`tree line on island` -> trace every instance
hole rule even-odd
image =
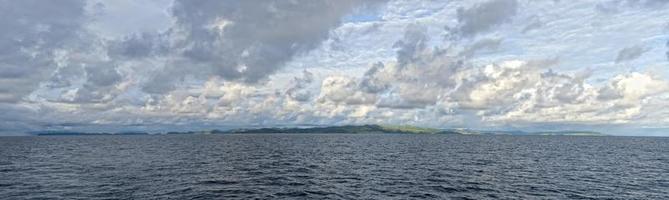
[[[465,129],[442,129],[428,128],[413,126],[403,126],[381,125],[371,124],[369,125],[349,125],[337,126],[315,127],[274,127],[243,129],[217,130],[202,131],[168,132],[160,133],[134,132],[119,132],[115,133],[95,132],[59,131],[47,131],[33,132],[32,134],[41,136],[72,135],[161,135],[166,134],[170,135],[185,134],[290,134],[359,134],[374,133],[397,134],[442,134],[465,135],[564,135],[587,136],[602,136],[602,133],[590,131],[547,131],[537,132],[515,131],[481,131]]]

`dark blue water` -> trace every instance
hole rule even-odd
[[[446,199],[669,199],[669,138],[615,137],[474,136],[369,134],[355,135],[281,135],[260,134],[254,135],[114,136],[6,137],[0,137],[0,199],[7,199]]]

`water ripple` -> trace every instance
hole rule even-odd
[[[368,134],[354,135],[341,134],[333,135],[259,135],[116,136],[56,137],[0,137],[0,199],[259,199],[669,199],[669,138],[618,137],[542,137]]]

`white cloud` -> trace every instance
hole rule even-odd
[[[320,91],[320,95],[318,98],[318,102],[325,103],[329,103],[349,105],[372,104],[377,100],[374,94],[367,93],[359,90],[358,84],[354,79],[346,77],[340,76],[332,76],[324,79],[322,83]]]
[[[34,0],[6,5],[0,25],[7,28],[0,31],[0,42],[5,48],[0,51],[0,103],[0,109],[12,113],[27,112],[11,123],[0,123],[0,130],[30,130],[59,125],[114,125],[141,124],[163,126],[174,124],[288,124],[403,123],[441,127],[452,126],[495,126],[553,124],[557,126],[622,124],[632,126],[668,126],[667,47],[666,19],[669,15],[664,1],[527,1],[505,0],[457,1],[344,1],[333,4],[326,1],[272,1],[237,3],[211,2],[200,5],[190,1],[151,0],[146,2],[97,2],[69,1],[55,5]]]

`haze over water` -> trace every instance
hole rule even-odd
[[[536,199],[668,199],[669,192],[669,138],[629,137],[518,136],[478,136],[390,134],[231,134],[225,135],[97,136],[0,137],[0,199],[341,199],[483,199],[487,198]]]

